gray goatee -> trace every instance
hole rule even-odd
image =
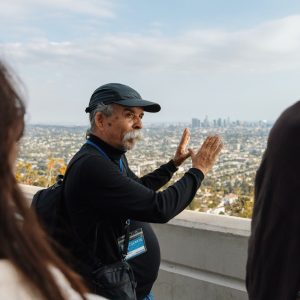
[[[134,146],[136,142],[142,139],[142,134],[140,129],[136,129],[138,130],[133,130],[129,132],[124,135],[123,140],[124,149],[127,150],[131,150]]]

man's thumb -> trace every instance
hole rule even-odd
[[[190,148],[188,148],[188,151],[191,157],[193,157],[195,154],[194,150]]]

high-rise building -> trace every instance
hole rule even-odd
[[[210,127],[210,123],[208,119],[208,118],[207,114],[203,122],[203,125],[205,128],[209,128]]]
[[[201,125],[200,119],[194,118],[192,118],[192,128],[200,128],[200,123]]]

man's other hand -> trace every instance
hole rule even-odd
[[[188,151],[186,151],[186,147],[189,142],[190,138],[190,132],[188,128],[185,128],[182,135],[180,142],[178,146],[174,157],[173,160],[176,166],[177,167],[178,167],[190,156],[190,152]]]
[[[216,135],[214,136],[208,136],[205,140],[200,148],[197,152],[193,152],[195,151],[191,149],[188,149],[192,160],[192,166],[202,171],[205,176],[209,171],[210,171],[219,155],[220,152],[223,147],[223,144],[221,139],[220,136]]]

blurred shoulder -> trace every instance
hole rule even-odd
[[[31,300],[35,299],[37,300],[42,299],[38,292],[29,287],[25,279],[13,264],[8,260],[4,259],[0,259],[0,300]],[[50,267],[52,273],[58,285],[63,292],[66,300],[81,300],[80,295],[74,290],[72,288],[67,280],[63,274],[56,268]],[[95,295],[89,294],[86,296],[88,300],[100,300],[105,298]]]
[[[23,277],[9,260],[1,259],[0,262],[0,300],[24,300],[41,299],[38,294],[38,293],[29,288],[26,282]]]

